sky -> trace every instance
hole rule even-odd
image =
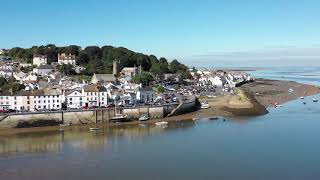
[[[177,0],[45,0],[12,0],[8,1],[2,0],[0,4],[0,14],[1,18],[0,29],[0,48],[25,47],[30,47],[34,45],[45,45],[51,43],[61,46],[75,44],[83,47],[91,45],[109,45],[125,47],[135,51],[171,59],[175,58],[190,65],[201,66],[262,66],[293,65],[320,66],[320,0],[314,0]]]

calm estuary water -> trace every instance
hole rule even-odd
[[[275,109],[271,108],[269,114],[249,119],[232,119],[212,121],[205,119],[198,121],[170,122],[167,128],[157,127],[153,124],[110,127],[106,127],[100,132],[90,132],[87,127],[79,128],[75,127],[64,131],[50,131],[23,133],[5,136],[0,136],[0,180],[13,180],[74,179],[80,180],[97,179],[129,179],[133,180],[150,179],[162,180],[167,179],[175,180],[180,179],[186,180],[191,179],[282,179],[320,179],[320,140],[320,103],[312,103],[314,97],[320,99],[320,94],[303,100],[298,100],[286,103],[284,107]],[[303,105],[304,100],[307,104]]]

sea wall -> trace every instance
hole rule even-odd
[[[178,104],[172,104],[164,106],[138,107],[134,108],[112,109],[99,109],[95,110],[73,111],[62,111],[48,112],[44,112],[13,114],[6,115],[0,116],[0,127],[6,127],[4,128],[13,127],[31,127],[50,126],[62,124],[86,124],[104,122],[110,122],[111,117],[114,117],[115,114],[122,114],[127,116],[130,120],[134,120],[138,119],[141,115],[148,115],[150,119],[154,119],[166,117],[170,113],[176,108],[177,108]],[[195,103],[194,101],[185,101],[182,106],[177,109],[176,115],[183,113],[191,112],[194,109]]]

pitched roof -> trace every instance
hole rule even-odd
[[[96,77],[98,81],[100,81],[111,82],[116,80],[115,76],[112,74],[95,74]]]
[[[98,86],[94,84],[90,84],[92,85],[87,85],[83,86],[83,90],[86,92],[104,92],[108,90],[103,86]]]

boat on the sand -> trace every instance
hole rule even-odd
[[[127,121],[127,117],[122,115],[123,114],[116,114],[115,116],[111,118],[111,121],[118,122]]]
[[[210,108],[210,105],[209,104],[205,102],[201,102],[201,109],[206,109]]]
[[[144,116],[139,117],[139,121],[146,121],[150,118],[146,115],[142,115]]]

